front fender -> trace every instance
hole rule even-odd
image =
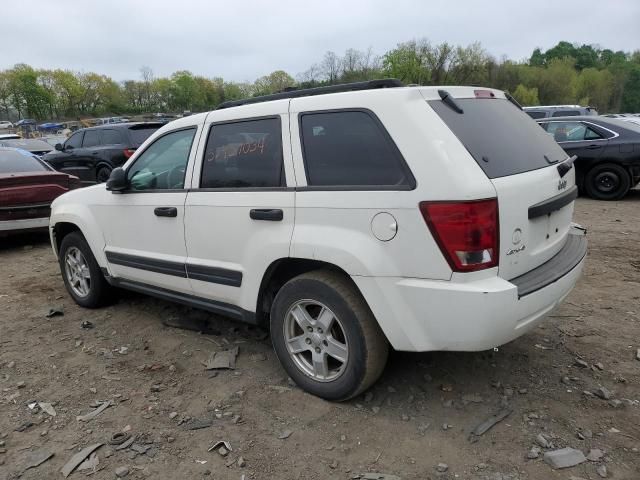
[[[100,228],[90,210],[86,205],[75,203],[61,203],[53,202],[50,220],[50,231],[54,253],[57,257],[58,253],[54,236],[54,229],[57,224],[64,223],[74,224],[81,232],[85,238],[98,264],[102,267],[106,268],[108,266],[104,252],[106,242]]]

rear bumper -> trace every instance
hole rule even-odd
[[[47,229],[49,222],[49,217],[41,217],[43,218],[38,218],[15,220],[0,221],[0,232],[7,233],[15,231],[19,231],[37,229]]]
[[[571,291],[580,277],[586,256],[586,239],[583,234],[578,242],[570,237],[567,243],[572,242],[571,253],[564,249],[550,261],[525,275],[527,282],[522,282],[522,277],[509,281],[496,277],[465,282],[461,281],[439,281],[401,278],[353,277],[368,303],[391,344],[396,350],[413,351],[450,350],[459,351],[477,351],[486,350],[509,342],[529,331],[537,325],[557,307]],[[572,261],[567,263],[567,256],[572,253]],[[523,295],[524,288],[531,290]]]

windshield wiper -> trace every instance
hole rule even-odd
[[[565,176],[571,169],[575,160],[577,159],[577,155],[568,158],[563,162],[561,164],[557,165],[557,169],[559,174],[561,178]]]
[[[462,114],[464,113],[463,109],[460,107],[446,90],[438,90],[438,93],[443,102],[444,103],[457,113]]]

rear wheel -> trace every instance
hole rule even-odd
[[[109,178],[112,170],[110,167],[106,166],[101,166],[97,171],[96,175],[96,179],[97,183],[102,183],[106,182]]]
[[[287,282],[276,295],[271,311],[271,334],[275,352],[289,375],[300,387],[313,394],[329,400],[342,401],[358,395],[374,383],[382,373],[388,356],[388,343],[368,306],[353,284],[341,274],[326,269],[303,274]]]
[[[618,200],[622,198],[627,194],[631,187],[631,178],[628,171],[622,166],[612,163],[605,163],[595,166],[587,172],[584,184],[584,188],[588,196],[595,199],[604,200]]]
[[[105,304],[110,297],[112,289],[104,277],[84,237],[78,232],[72,232],[63,238],[59,252],[59,263],[65,286],[76,303],[81,306],[89,308],[95,308]]]

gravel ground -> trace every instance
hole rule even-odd
[[[310,396],[289,383],[272,350],[266,332],[208,314],[125,292],[115,304],[100,310],[82,310],[68,298],[45,236],[22,236],[0,241],[0,478],[13,478],[40,454],[54,456],[22,474],[23,479],[63,478],[60,470],[77,451],[93,444],[106,443],[97,450],[98,466],[70,474],[70,478],[114,479],[117,473],[127,478],[180,479],[350,479],[374,471],[409,479],[561,479],[640,479],[640,363],[635,354],[640,345],[640,191],[634,191],[625,201],[609,203],[578,199],[575,219],[589,229],[590,249],[584,276],[560,309],[539,328],[494,352],[464,353],[393,353],[382,379],[365,395],[340,405]],[[575,448],[591,458],[571,468],[555,470],[543,460],[544,453],[566,447]],[[236,369],[213,373],[203,368],[210,353],[239,346]],[[474,428],[496,412],[511,413],[481,436],[470,435]],[[119,450],[108,442],[113,434],[124,431],[136,438],[132,447]],[[75,417],[90,413],[103,400],[112,405],[85,423]],[[178,321],[198,324],[207,334],[167,326]],[[221,439],[229,442],[232,450],[225,456],[208,448]],[[46,318],[51,308],[62,308],[64,314]],[[88,320],[94,328],[81,327]]]

